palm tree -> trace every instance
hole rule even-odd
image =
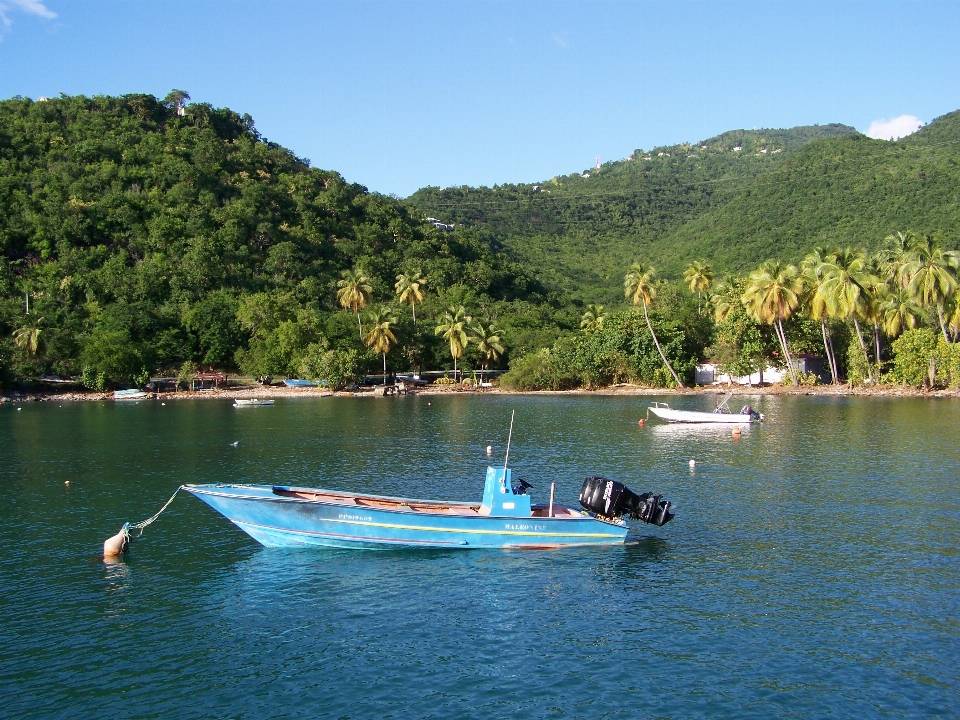
[[[397,301],[402,304],[410,304],[412,311],[413,320],[416,325],[415,305],[422,302],[424,298],[422,287],[426,285],[426,280],[418,271],[409,276],[403,274],[397,275],[396,279],[395,288],[397,295]]]
[[[742,301],[748,312],[755,320],[774,326],[779,341],[794,385],[798,384],[796,370],[793,365],[783,327],[783,321],[789,318],[799,303],[803,285],[798,269],[792,265],[785,266],[778,261],[768,260],[757,270],[750,274]]]
[[[873,275],[874,281],[869,287],[863,305],[863,318],[872,324],[873,328],[875,359],[878,366],[881,362],[881,325],[883,321],[883,312],[882,307],[891,292],[886,282],[880,279],[881,270],[878,259],[868,259],[868,271]]]
[[[908,256],[917,239],[916,234],[912,231],[903,232],[898,231],[885,237],[886,247],[880,250],[877,257],[879,266],[885,277],[894,279],[896,283],[906,287],[907,281],[903,273]]]
[[[896,338],[906,330],[913,329],[917,326],[921,309],[905,288],[899,286],[890,292],[885,300],[881,305],[884,332],[891,338]]]
[[[362,271],[355,269],[342,271],[342,278],[337,284],[339,289],[337,293],[337,300],[343,308],[352,310],[356,314],[361,340],[363,337],[362,326],[359,313],[370,302],[372,290],[369,279]]]
[[[957,270],[960,269],[960,253],[944,250],[933,236],[918,236],[907,257],[907,261],[904,266],[904,276],[908,279],[907,288],[914,299],[926,306],[935,308],[944,339],[949,342],[944,315],[944,307],[947,300],[958,288]]]
[[[469,340],[465,329],[473,319],[467,314],[463,305],[450,307],[444,314],[442,321],[435,329],[435,335],[440,335],[449,342],[450,352],[454,362],[454,376],[457,376],[457,358],[462,357]]]
[[[648,313],[648,305],[656,298],[655,273],[654,268],[641,262],[635,262],[625,276],[624,281],[624,293],[626,297],[630,298],[633,305],[642,304],[644,315],[648,329],[663,362],[680,388],[685,387],[680,379],[668,361],[653,330]]]
[[[588,332],[596,330],[602,330],[606,316],[604,312],[604,306],[597,304],[588,304],[586,309],[582,316],[580,328]]]
[[[710,301],[713,305],[715,322],[720,323],[724,321],[735,307],[740,304],[740,294],[736,287],[737,280],[732,280],[719,283],[710,297]]]
[[[946,323],[951,335],[952,342],[957,342],[958,336],[960,336],[960,289],[953,296],[945,307]]]
[[[19,328],[13,332],[14,341],[17,346],[26,351],[29,357],[35,357],[43,347],[44,343],[42,335],[42,329],[40,326],[44,318],[40,317],[33,324]]]
[[[380,311],[370,313],[369,320],[372,326],[363,340],[364,344],[376,352],[381,353],[383,357],[383,364],[384,386],[387,382],[386,361],[386,355],[392,344],[396,342],[396,338],[392,331],[396,318],[388,307],[383,307]]]
[[[700,314],[701,306],[701,295],[710,289],[714,276],[711,264],[698,260],[691,263],[684,273],[684,280],[687,282],[691,292],[696,292],[698,296],[698,315]]]
[[[862,251],[847,248],[831,254],[825,261],[822,270],[823,277],[820,291],[826,300],[829,312],[835,317],[852,319],[860,345],[865,357],[869,357],[859,321],[863,316],[870,288],[877,283],[878,279],[870,274],[867,259]],[[872,381],[872,370],[868,367],[868,376]]]
[[[475,344],[478,352],[483,359],[482,369],[486,370],[489,362],[494,362],[500,359],[505,350],[501,343],[501,339],[498,333],[499,332],[493,323],[486,326],[479,322],[470,327],[472,334],[470,338]]]
[[[830,313],[822,288],[825,267],[828,259],[837,252],[818,245],[805,257],[801,264],[801,274],[807,289],[805,307],[809,316],[813,319],[820,321],[825,351],[830,368],[833,384],[839,383],[838,368],[829,325]]]

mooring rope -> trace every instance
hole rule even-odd
[[[180,485],[169,499],[158,512],[146,520],[134,524],[128,523],[124,524],[122,531],[127,538],[131,540],[141,537],[144,529],[155,521],[172,502],[179,491],[185,487]]]

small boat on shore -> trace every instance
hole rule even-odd
[[[294,388],[305,387],[316,387],[317,383],[308,380],[300,379],[284,379],[283,382],[285,386]]]
[[[667,403],[656,402],[648,408],[648,412],[670,423],[711,423],[744,424],[757,423],[763,421],[763,416],[748,405],[744,406],[740,413],[732,413],[719,407],[712,412],[679,410],[671,408]]]
[[[150,393],[134,388],[135,389],[116,390],[113,394],[113,400],[139,400],[153,397]]]
[[[234,407],[264,406],[273,406],[275,401],[272,399],[261,399],[257,398],[247,399],[238,399],[240,398],[234,400]]]
[[[516,487],[511,486],[511,469],[487,467],[482,503],[421,500],[286,486],[202,484],[182,486],[264,546],[317,546],[351,548],[417,547],[426,548],[549,548],[584,545],[623,544],[628,530],[627,517],[660,527],[673,518],[671,503],[652,493],[635,494],[619,482],[595,476],[585,479],[579,497],[583,510],[552,503],[544,504],[533,505],[526,489],[532,486],[521,480]]]

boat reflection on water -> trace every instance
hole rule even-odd
[[[725,424],[691,423],[671,423],[669,424],[653,424],[649,425],[649,431],[660,437],[669,438],[708,438],[725,439],[730,438],[732,432],[738,434],[751,432],[754,424],[737,425],[733,426]]]

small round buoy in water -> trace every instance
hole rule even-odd
[[[640,426],[644,426],[645,425],[645,421],[644,419],[640,419],[638,422],[639,427]]]
[[[492,455],[492,446],[490,445],[488,445],[486,449],[486,453],[488,456]]]
[[[129,544],[129,537],[125,525],[117,534],[107,539],[104,543],[103,549],[104,557],[114,557],[125,553]]]
[[[732,430],[732,436],[735,438],[739,438],[741,434],[741,429],[738,427],[734,427]]]
[[[695,469],[696,465],[696,463],[695,459],[691,459],[689,462],[689,467],[691,470]]]
[[[68,480],[67,479],[64,483],[65,486],[69,486],[70,485],[70,481]]]

